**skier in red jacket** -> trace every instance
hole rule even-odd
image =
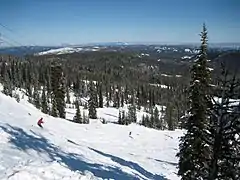
[[[42,116],[38,121],[37,123],[39,127],[43,128],[42,124],[44,123],[43,120]]]

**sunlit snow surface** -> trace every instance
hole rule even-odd
[[[172,132],[168,131],[158,131],[134,124],[127,126],[123,126],[110,123],[106,124],[102,124],[99,120],[91,120],[90,124],[84,125],[76,124],[63,119],[55,118],[43,114],[32,105],[27,102],[26,98],[17,103],[16,100],[4,95],[0,92],[0,180],[15,180],[19,179],[26,180],[48,180],[57,179],[72,180],[79,179],[83,180],[94,179],[115,179],[119,180],[136,179],[149,179],[162,180],[166,179],[175,180],[180,178],[176,176],[177,168],[177,159],[175,156],[178,150],[178,138],[182,135],[182,131],[178,130]],[[98,109],[98,117],[107,118],[113,121],[117,121],[118,110],[111,108]],[[37,128],[36,123],[41,116],[44,120],[44,129]],[[133,136],[128,136],[131,130]]]

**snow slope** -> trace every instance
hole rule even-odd
[[[38,55],[50,55],[54,54],[57,55],[66,54],[77,53],[83,51],[99,51],[99,47],[95,46],[96,47],[89,47],[91,48],[87,47],[64,47],[55,49],[51,49],[47,51],[43,51],[35,54]]]
[[[58,55],[62,54],[66,54],[71,53],[78,52],[82,50],[82,48],[78,48],[64,47],[65,48],[51,49],[47,51],[45,51],[38,53],[38,55],[42,55],[53,54],[58,54]]]
[[[57,179],[72,180],[79,179],[83,180],[94,179],[115,179],[119,180],[136,179],[175,180],[179,179],[176,174],[177,169],[176,165],[177,161],[175,155],[178,149],[178,137],[183,134],[180,130],[174,131],[159,131],[132,124],[128,126],[122,126],[110,123],[106,124],[102,124],[99,120],[91,120],[90,124],[82,125],[73,123],[63,119],[51,117],[42,113],[26,101],[22,99],[19,104],[13,99],[0,93],[0,180],[15,180],[19,179],[26,180],[48,180]],[[36,121],[42,116],[44,119],[44,129],[37,128]],[[99,116],[104,113],[102,109],[97,116]],[[128,136],[131,130],[133,136]],[[106,107],[105,111],[109,111]]]

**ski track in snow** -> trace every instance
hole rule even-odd
[[[91,124],[76,124],[63,119],[51,117],[42,113],[24,99],[17,103],[15,100],[0,93],[0,180],[46,180],[59,179],[70,180],[109,179],[123,180],[132,179],[177,180],[180,178],[176,175],[177,169],[177,159],[175,156],[178,149],[178,138],[182,135],[182,131],[178,130],[174,131],[159,131],[132,124],[128,126],[123,126],[110,123],[106,124],[102,124],[99,120],[91,120]],[[118,114],[118,110],[104,108],[98,110],[98,116],[106,115],[109,121],[111,117],[116,121]],[[36,122],[42,116],[44,120],[44,130],[36,126]],[[130,130],[132,132],[131,137],[129,135]]]

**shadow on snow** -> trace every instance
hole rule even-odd
[[[6,126],[0,126],[0,128],[11,136],[9,142],[17,148],[17,149],[25,151],[30,150],[34,150],[37,152],[46,154],[52,161],[56,161],[60,163],[64,163],[70,170],[75,171],[88,171],[92,172],[95,176],[103,178],[111,178],[119,180],[126,179],[143,179],[139,177],[139,175],[135,174],[130,174],[121,170],[120,167],[108,166],[102,164],[86,162],[83,156],[73,153],[65,152],[55,145],[49,142],[49,140],[42,136],[31,131],[32,134],[29,134],[22,129],[17,127],[12,126],[7,124]],[[153,174],[147,171],[136,163],[122,159],[118,157],[105,153],[95,149],[89,148],[91,150],[101,155],[109,158],[113,161],[121,165],[121,166],[125,166],[131,169],[136,171],[146,177],[145,179],[164,180],[167,179],[160,175]]]
[[[127,161],[121,158],[114,156],[110,154],[105,153],[95,149],[91,148],[88,148],[100,154],[101,155],[109,158],[113,161],[121,165],[121,166],[125,166],[129,168],[138,172],[148,178],[149,179],[163,180],[167,179],[165,178],[164,177],[160,175],[152,174],[152,173],[147,171],[136,163],[129,161]]]

